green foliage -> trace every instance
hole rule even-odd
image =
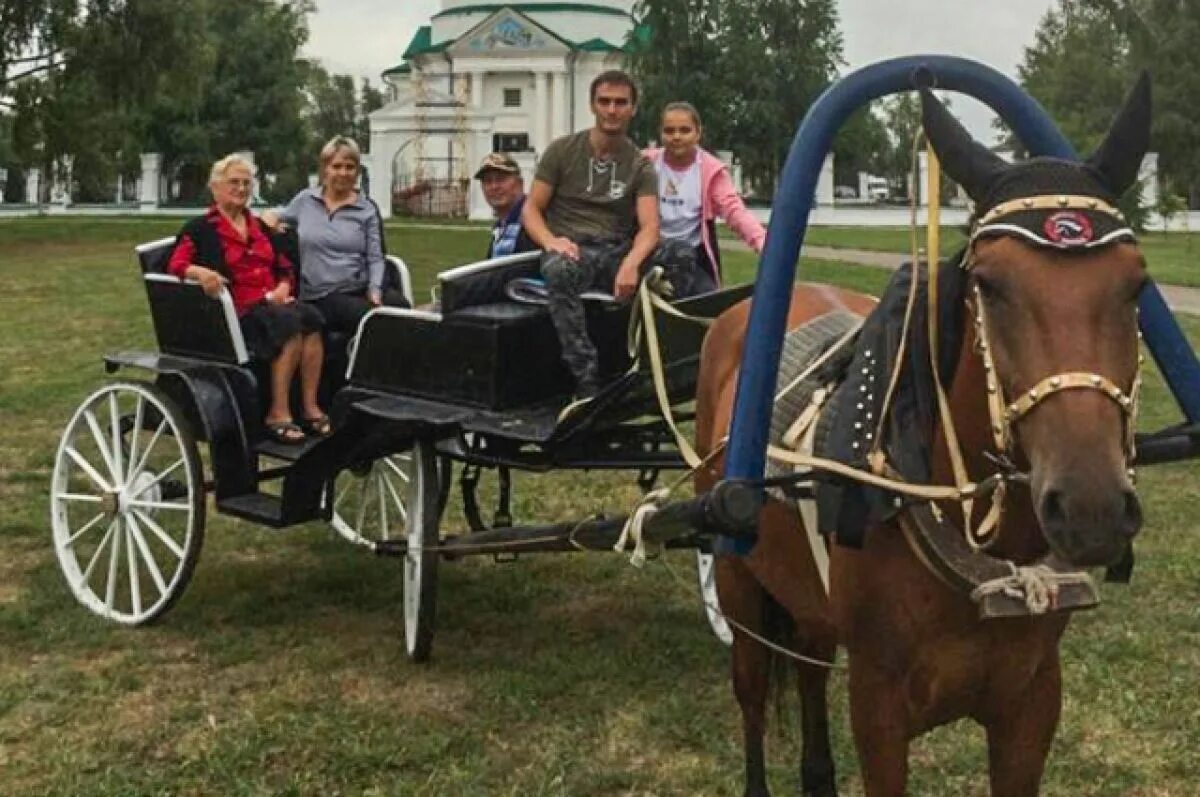
[[[1200,184],[1200,82],[1200,3],[1171,0],[1059,0],[1043,19],[1018,71],[1024,87],[1040,100],[1081,154],[1091,152],[1105,133],[1129,86],[1142,69],[1150,70],[1154,83],[1154,110],[1152,149],[1159,153],[1159,173],[1194,197]]]
[[[643,89],[642,115],[637,132],[644,141],[656,137],[657,111],[667,101],[686,99],[705,112],[705,144],[711,148],[731,149],[760,195],[770,195],[790,142],[808,106],[833,79],[843,51],[835,3],[831,0],[745,0],[736,4],[714,0],[642,0],[636,8],[644,30],[650,30],[650,42],[634,48],[632,67]]]
[[[93,0],[87,3],[51,2],[39,15],[15,0],[0,0],[0,20],[13,7],[26,15],[12,18],[29,21],[21,37],[5,28],[4,52],[41,43],[57,52],[58,67],[3,86],[0,92],[14,111],[4,164],[17,168],[39,166],[48,174],[71,160],[77,200],[110,200],[115,176],[136,174],[140,152],[162,152],[166,172],[179,189],[179,202],[207,201],[206,179],[210,162],[235,150],[254,150],[260,172],[276,176],[266,187],[268,200],[286,197],[305,184],[315,159],[314,141],[339,132],[366,139],[365,114],[383,104],[381,94],[364,83],[361,100],[352,77],[330,75],[296,57],[308,35],[307,18],[313,3],[261,0]]]
[[[728,114],[708,111],[726,108],[731,86],[722,73],[726,33],[725,21],[730,15],[727,5],[720,0],[642,0],[635,9],[641,23],[636,30],[652,37],[646,42],[630,41],[639,45],[632,48],[629,66],[640,82],[639,112],[632,132],[637,141],[658,140],[661,109],[669,102],[685,100],[696,106],[703,115],[705,146],[716,149],[728,149],[732,142]]]

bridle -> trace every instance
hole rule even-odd
[[[974,246],[980,238],[998,235],[1014,235],[1037,245],[1067,250],[1106,246],[1118,241],[1133,241],[1135,233],[1124,224],[1124,217],[1119,210],[1094,197],[1057,195],[1025,197],[1000,204],[981,217],[972,231],[962,266],[968,273],[974,266]],[[1105,375],[1087,371],[1065,371],[1044,377],[1026,391],[1008,400],[998,377],[989,340],[986,310],[979,286],[974,284],[972,297],[967,303],[974,316],[976,348],[982,359],[986,376],[987,403],[993,440],[998,456],[1011,462],[1015,440],[1015,426],[1054,394],[1069,390],[1095,390],[1108,398],[1119,408],[1124,424],[1124,448],[1127,466],[1132,463],[1135,455],[1134,438],[1141,382],[1140,367],[1145,358],[1139,353],[1137,370],[1128,391]],[[1119,227],[1100,239],[1064,244],[1048,240],[1024,226],[1009,223],[1009,217],[1018,212],[1043,209],[1084,210],[1092,214],[1104,214],[1121,223]]]

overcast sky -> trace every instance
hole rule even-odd
[[[844,39],[844,54],[850,70],[888,57],[919,54],[953,54],[980,60],[1012,77],[1038,23],[1055,0],[841,0],[838,5]],[[401,62],[401,54],[418,26],[426,23],[439,7],[439,0],[317,0],[317,13],[310,19],[311,37],[305,53],[321,60],[330,71],[360,75],[378,83],[380,72]],[[991,140],[989,111],[971,99],[955,98],[954,110],[975,133]]]

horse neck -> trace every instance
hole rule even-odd
[[[968,312],[963,314],[965,328],[959,338],[962,342],[952,383],[947,390],[947,400],[961,452],[970,480],[978,481],[994,473],[995,467],[983,454],[994,451],[986,391],[987,379],[982,359],[976,351],[976,334]],[[1039,529],[1028,489],[1021,485],[1011,485],[1007,491],[1000,536],[991,553],[1021,562],[1030,561],[1045,553],[1047,548]],[[935,431],[931,470],[934,483],[945,484],[955,483],[943,426],[938,421]],[[974,511],[974,522],[979,524],[991,501],[978,501]],[[953,515],[961,524],[961,514],[953,510]]]

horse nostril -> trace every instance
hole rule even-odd
[[[1143,521],[1143,517],[1139,499],[1134,491],[1128,490],[1123,492],[1124,510],[1122,529],[1128,537],[1134,537],[1139,531]]]
[[[1042,521],[1045,526],[1057,526],[1065,524],[1067,518],[1064,498],[1062,491],[1055,489],[1050,489],[1045,492],[1042,502]]]

